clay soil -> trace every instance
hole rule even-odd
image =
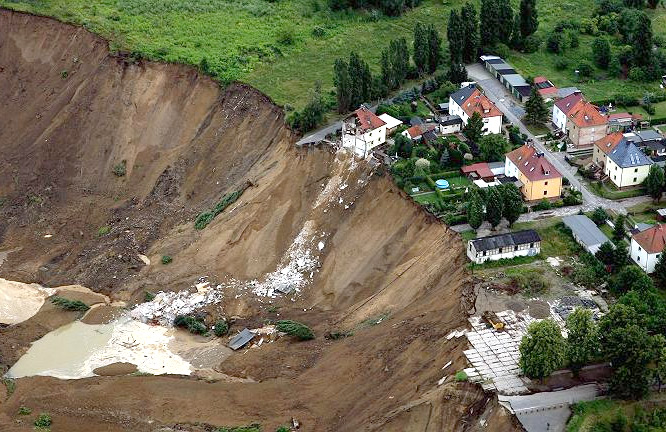
[[[312,341],[297,343],[286,338],[247,352],[233,353],[216,371],[229,379],[213,380],[172,376],[109,376],[78,380],[37,377],[18,379],[13,394],[0,398],[0,431],[32,431],[32,417],[17,415],[20,406],[53,415],[53,432],[195,430],[260,423],[268,432],[296,417],[307,431],[411,431],[516,430],[515,422],[476,386],[452,383],[452,373],[464,367],[464,339],[445,340],[448,332],[464,325],[472,294],[466,288],[462,245],[459,236],[421,211],[381,171],[362,164],[350,175],[334,152],[326,148],[297,149],[281,109],[257,91],[240,83],[221,90],[218,85],[189,67],[147,62],[108,52],[106,42],[80,28],[29,15],[0,10],[0,186],[0,250],[14,250],[0,267],[0,278],[53,286],[79,284],[129,304],[142,301],[146,291],[187,289],[204,275],[213,281],[255,279],[274,270],[307,220],[328,236],[318,271],[295,299],[276,298],[271,305],[249,293],[228,296],[218,308],[207,312],[236,316],[233,330],[279,317],[299,320],[311,325],[318,337]],[[9,368],[36,338],[80,316],[47,305],[27,322],[0,329],[0,366]],[[239,200],[202,231],[194,230],[194,217],[246,183],[252,183]],[[323,209],[314,204],[330,177],[347,174],[350,187],[336,191],[347,205]],[[324,338],[327,331],[353,330],[353,335],[339,341]],[[118,163],[127,167],[124,177],[112,173]],[[381,315],[387,317],[375,326],[365,320]],[[159,264],[163,254],[174,258],[170,265]],[[436,384],[445,374],[450,376],[442,386]],[[148,256],[152,265],[146,265],[139,255]],[[440,369],[450,360],[454,362],[445,372]],[[478,420],[488,419],[485,429]]]

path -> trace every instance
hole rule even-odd
[[[522,396],[508,396],[498,395],[499,402],[516,416],[527,432],[542,432],[546,431],[561,432],[565,430],[566,422],[571,414],[570,405],[577,402],[594,400],[601,394],[597,384],[588,384],[560,391],[538,393]]]
[[[636,200],[629,202],[628,200],[616,201],[603,198],[589,191],[585,184],[575,177],[576,170],[564,161],[563,157],[558,157],[547,149],[542,142],[536,139],[535,135],[531,133],[516,114],[518,110],[515,103],[503,85],[498,81],[480,64],[467,65],[467,70],[469,77],[477,82],[484,90],[487,97],[494,102],[512,124],[519,127],[520,131],[532,139],[536,148],[545,155],[546,159],[565,177],[569,180],[571,187],[582,192],[583,200],[583,210],[589,211],[597,207],[613,210],[618,213],[626,214],[626,207],[650,200],[647,196],[640,197]]]

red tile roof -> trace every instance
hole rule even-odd
[[[576,104],[583,99],[582,93],[576,92],[566,97],[561,99],[555,103],[556,107],[562,111],[566,116],[574,106]]]
[[[549,81],[546,77],[542,76],[538,76],[534,78],[534,84],[537,85],[538,92],[543,96],[548,96],[554,94],[558,92],[557,86],[556,88],[553,83]],[[542,83],[548,83],[551,85],[543,88],[539,88],[538,84]]]
[[[634,235],[633,238],[644,250],[651,254],[663,252],[666,241],[666,225],[660,224]]]
[[[467,174],[473,173],[477,173],[480,178],[490,178],[495,177],[487,162],[480,162],[467,166],[463,166],[461,169],[462,173]]]
[[[422,124],[420,125],[415,125],[407,129],[407,134],[408,132],[410,138],[413,139],[419,136],[428,131],[434,130],[436,127],[436,125],[428,125]]]
[[[608,118],[601,114],[596,106],[584,100],[579,100],[571,110],[568,117],[578,127],[582,128],[605,125],[608,123]]]
[[[482,118],[501,116],[502,112],[498,109],[492,101],[491,101],[482,93],[477,88],[471,93],[470,97],[463,101],[461,107],[470,118],[474,112],[478,112]]]
[[[622,112],[620,113],[615,113],[611,114],[608,116],[608,120],[627,119],[634,119],[638,120],[642,119],[642,115],[640,114],[631,114],[627,112]]]
[[[506,155],[521,172],[531,181],[536,181],[554,178],[560,178],[562,176],[551,163],[547,161],[545,157],[542,153],[538,153],[534,147],[530,145],[523,145],[523,146],[511,152]]]
[[[358,109],[351,115],[347,118],[355,116],[357,119],[357,124],[358,128],[365,132],[371,130],[373,130],[385,125],[386,123],[364,106]]]
[[[613,150],[624,137],[624,135],[620,132],[615,132],[610,134],[595,142],[594,145],[600,149],[603,153],[608,154]]]

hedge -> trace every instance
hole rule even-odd
[[[656,117],[658,118],[654,118],[650,119],[650,124],[653,125],[666,124],[666,117]]]
[[[458,215],[452,214],[448,214],[443,217],[443,219],[446,224],[451,226],[456,225],[463,224],[468,222],[467,215],[465,214]]]

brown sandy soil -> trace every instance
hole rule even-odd
[[[132,374],[138,370],[136,365],[129,363],[124,363],[120,362],[118,363],[114,363],[100,368],[94,369],[94,373],[100,376],[115,376]]]
[[[0,100],[0,192],[8,200],[0,209],[0,250],[21,249],[9,255],[0,268],[0,277],[50,286],[80,284],[117,300],[140,301],[146,291],[187,289],[202,275],[214,281],[259,279],[276,268],[305,223],[328,235],[318,271],[293,303],[288,297],[273,300],[281,316],[310,324],[319,337],[301,344],[285,338],[261,347],[232,354],[215,372],[227,378],[216,382],[180,377],[117,376],[68,381],[42,377],[18,379],[14,395],[0,402],[0,430],[32,430],[32,418],[17,417],[20,405],[53,415],[53,431],[154,431],[165,425],[183,425],[184,430],[204,430],[198,424],[233,426],[260,422],[268,432],[295,416],[307,431],[478,431],[482,415],[494,420],[483,430],[506,431],[518,428],[475,386],[452,383],[452,375],[464,366],[463,339],[447,341],[445,335],[464,324],[471,294],[464,287],[464,255],[459,237],[408,200],[387,178],[362,165],[352,173],[327,149],[294,149],[294,135],[284,126],[283,111],[254,89],[236,83],[222,92],[215,83],[188,67],[137,61],[108,54],[106,43],[85,30],[27,15],[0,10]],[[13,364],[31,341],[76,316],[58,311],[57,319],[44,310],[25,323],[2,330],[0,360],[6,366]],[[235,326],[277,318],[274,309],[247,292],[230,292],[213,313],[238,316]],[[195,216],[247,182],[253,183],[240,199],[200,232],[192,228]],[[315,205],[326,183],[344,175],[349,187],[333,191],[350,207]],[[354,335],[336,342],[323,338],[325,332],[351,329]],[[111,169],[126,160],[127,175],[116,178]],[[387,317],[378,325],[362,322],[381,314]],[[174,257],[170,266],[159,264],[164,254]],[[139,255],[148,255],[152,264],[147,266]],[[436,384],[445,374],[450,376],[442,386]],[[440,369],[450,360],[454,362],[445,372]]]

